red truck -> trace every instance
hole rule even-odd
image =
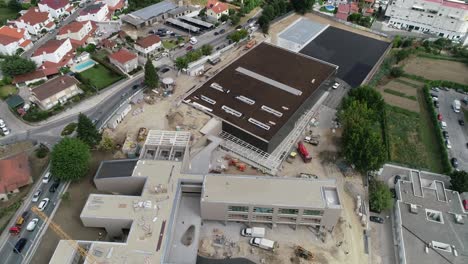
[[[309,153],[307,149],[302,141],[299,141],[298,144],[297,149],[301,157],[305,163],[307,163],[311,162],[312,158]]]

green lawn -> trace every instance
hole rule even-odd
[[[0,86],[0,99],[5,99],[9,96],[17,93],[17,88],[15,86],[11,85],[2,85],[4,86]]]
[[[175,47],[176,47],[175,41],[172,41],[172,42],[168,40],[163,40],[162,43],[163,47],[166,49],[170,50],[174,48]]]
[[[85,78],[90,80],[90,84],[94,86],[99,90],[100,90],[116,82],[122,78],[121,76],[103,66],[99,64],[98,64],[87,70],[80,73],[78,74]]]
[[[420,99],[421,110],[420,114],[403,109],[398,107],[387,105],[386,113],[390,150],[390,160],[394,162],[407,165],[416,168],[428,169],[435,172],[442,172],[442,167],[439,147],[437,141],[429,114],[422,101]]]
[[[7,7],[7,3],[10,1],[4,0],[0,0],[0,6],[6,6],[4,7],[0,7],[0,21],[3,23],[5,23],[7,19],[11,19],[10,20],[14,19],[19,15],[18,12],[12,10]]]

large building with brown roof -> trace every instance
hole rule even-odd
[[[138,56],[135,54],[125,49],[120,49],[120,50],[110,55],[109,54],[109,58],[110,62],[116,66],[121,70],[126,73],[130,72],[137,68],[138,66]]]
[[[155,52],[159,48],[161,47],[161,40],[158,36],[154,35],[150,35],[148,36],[140,39],[135,42],[134,48],[139,52],[144,55],[147,55]]]
[[[6,54],[11,55],[16,53],[19,48],[26,50],[32,47],[32,41],[30,40],[30,36],[26,29],[22,29],[16,28],[12,26],[4,26],[0,28],[0,54]]]
[[[0,200],[4,201],[8,200],[8,194],[19,192],[19,188],[20,188],[29,184],[32,182],[28,156],[25,152],[14,156],[7,159],[0,160]]]
[[[90,21],[85,21],[81,22],[75,21],[67,25],[61,27],[56,37],[59,40],[69,38],[72,43],[74,47],[83,45],[88,42],[90,38],[95,31],[97,27]]]
[[[83,92],[78,86],[79,82],[74,78],[68,75],[64,75],[53,79],[31,90],[34,100],[34,102],[38,104],[41,109],[47,110],[53,107],[58,104],[64,104],[69,99]]]
[[[72,62],[73,54],[73,47],[71,43],[70,39],[55,40],[53,39],[45,43],[35,51],[31,58],[38,66],[39,64],[39,69],[45,70],[47,75],[49,75],[57,73],[59,68],[67,65]]]
[[[219,117],[222,121],[222,130],[270,154],[292,130],[300,117],[312,108],[327,88],[324,83],[336,74],[338,66],[315,59],[311,57],[296,53],[266,43],[262,43],[229,65],[188,96],[184,101],[210,115]]]
[[[36,7],[31,7],[19,18],[15,22],[16,27],[26,29],[30,34],[37,35],[41,33],[44,30],[48,31],[55,28],[56,26],[51,15],[47,12],[42,12]]]

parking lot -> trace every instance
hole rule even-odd
[[[459,120],[464,120],[464,123],[468,121],[464,119],[464,114],[462,110],[460,113],[455,113],[452,107],[452,104],[455,99],[461,100],[466,96],[468,96],[451,89],[448,91],[441,90],[438,92],[431,91],[431,93],[437,93],[438,95],[439,106],[438,111],[442,115],[443,121],[447,122],[447,126],[444,130],[448,132],[451,149],[448,149],[449,159],[456,158],[459,164],[458,169],[468,171],[468,156],[467,154],[468,150],[467,146],[468,140],[468,132],[467,125],[463,126],[459,125]],[[462,109],[467,109],[467,105],[462,102]]]

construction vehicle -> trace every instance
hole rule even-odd
[[[250,228],[245,228],[241,230],[241,235],[245,237],[252,237],[263,238],[265,235],[265,228],[257,227],[254,227]]]
[[[309,153],[307,149],[302,141],[299,141],[298,144],[297,149],[301,157],[305,163],[307,163],[311,162],[312,158]]]
[[[291,152],[289,156],[288,156],[286,160],[288,163],[292,163],[295,158],[296,158],[297,154],[297,153],[293,151],[294,152]]]
[[[300,246],[295,246],[294,251],[296,256],[302,258],[306,260],[310,260],[314,259],[314,258],[313,254],[309,251]]]
[[[251,48],[256,44],[256,40],[252,39],[254,40],[250,40],[247,44],[246,43],[245,50],[247,50]]]
[[[308,143],[312,145],[317,146],[319,145],[319,141],[318,138],[314,137],[310,137],[308,136],[304,138],[304,142]]]
[[[97,264],[98,263],[96,259],[90,254],[89,255],[86,249],[85,249],[81,246],[74,240],[57,224],[53,221],[49,219],[49,218],[45,213],[41,211],[35,206],[34,205],[31,209],[32,213],[33,212],[42,219],[45,223],[49,222],[49,226],[62,240],[66,240],[66,241],[71,247],[75,248],[78,253],[82,256],[85,261],[86,259],[86,263],[93,263]]]

